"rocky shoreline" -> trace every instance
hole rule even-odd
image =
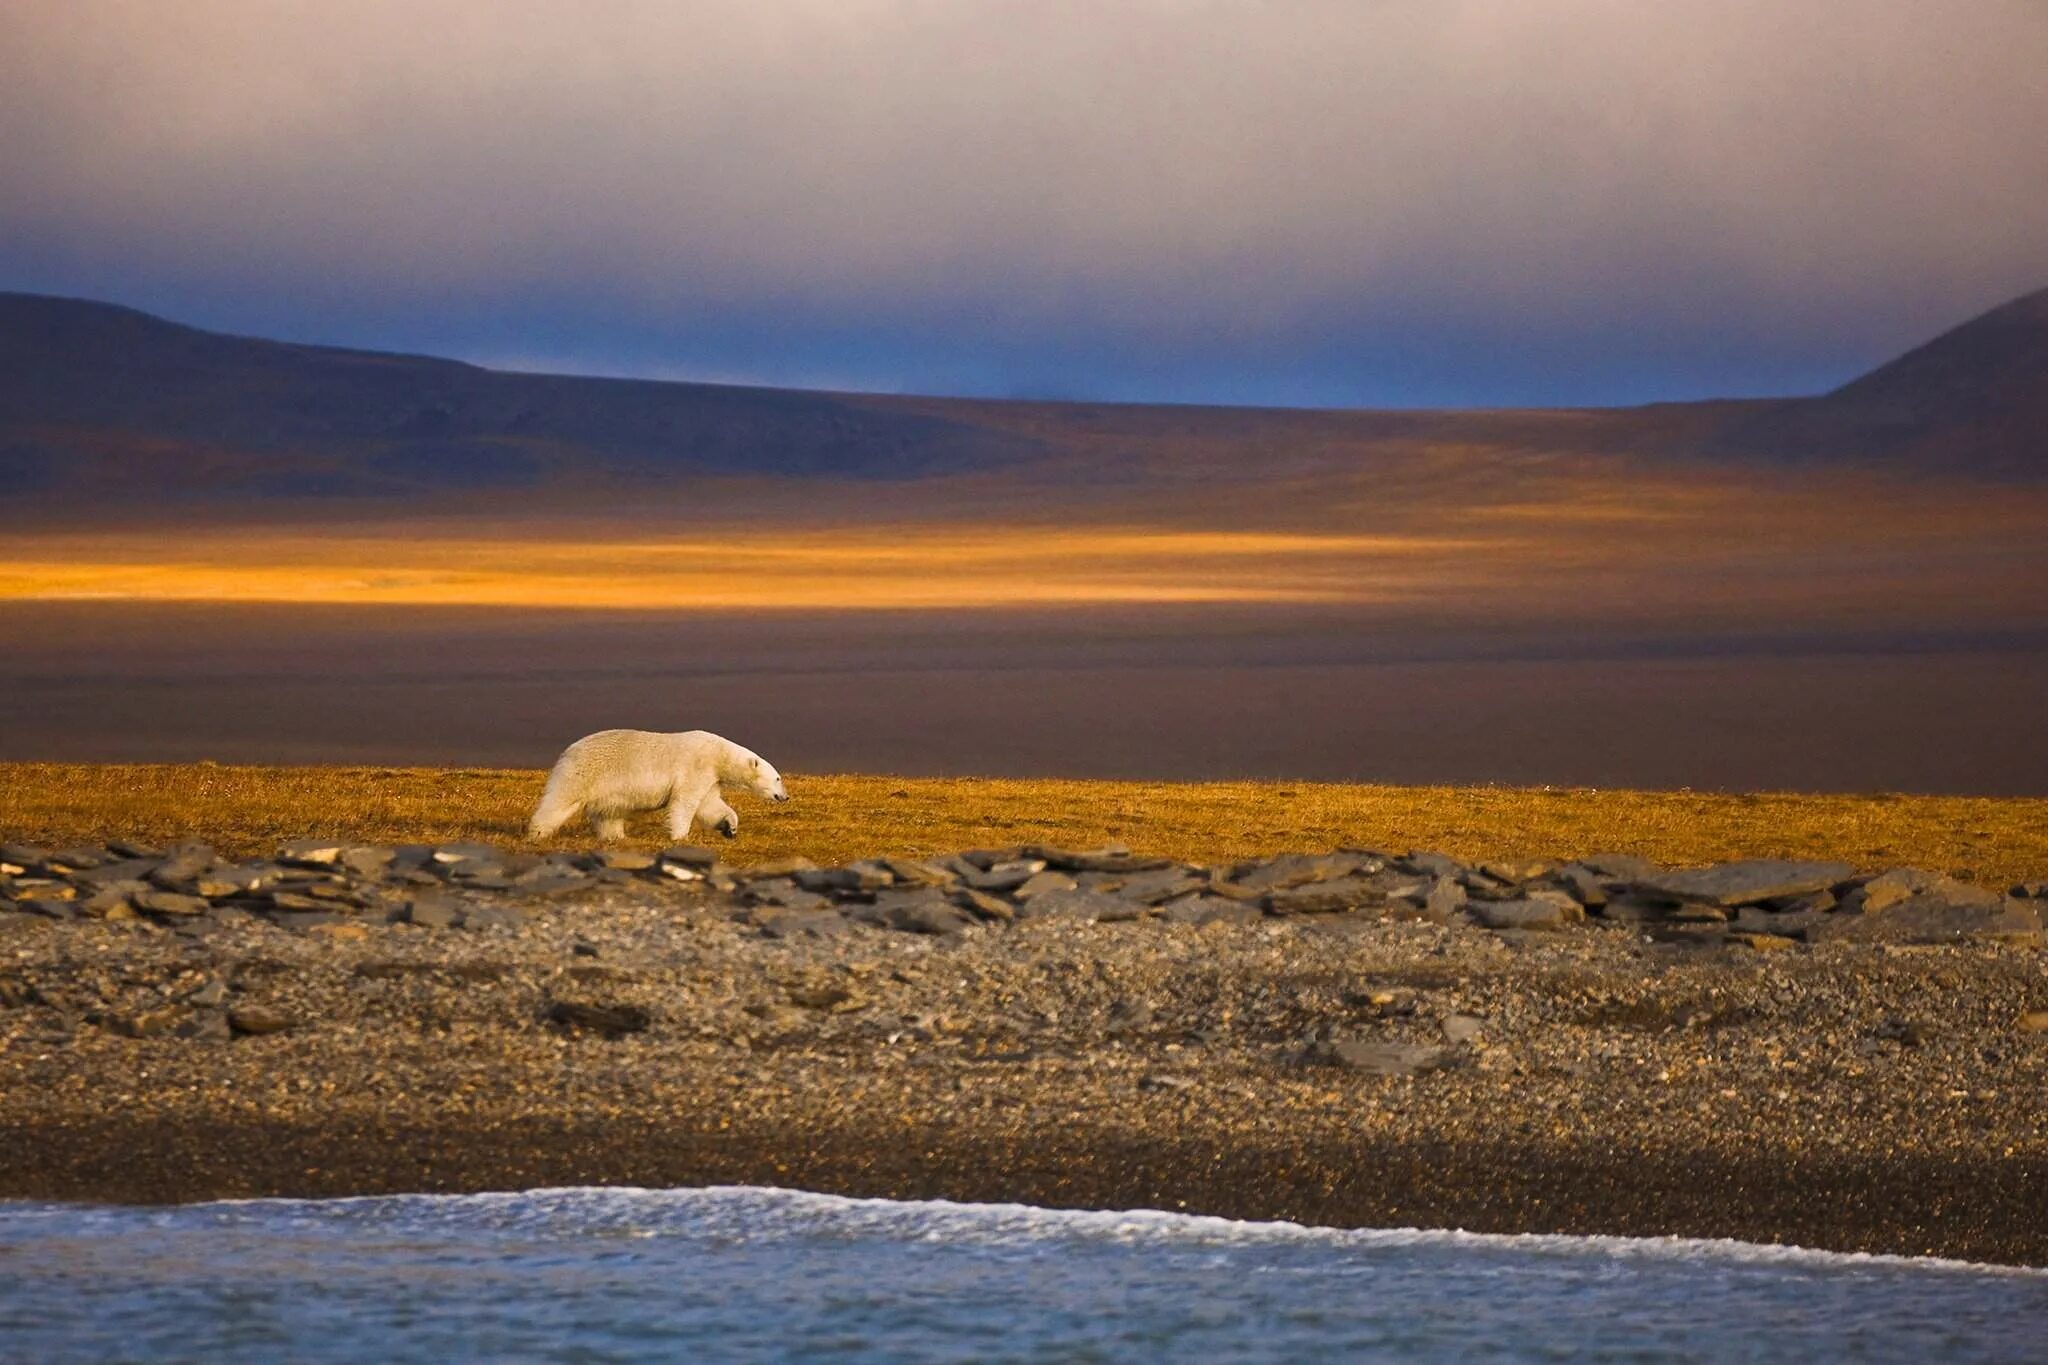
[[[0,1197],[146,1200],[609,1182],[790,1184],[851,1193],[1171,1208],[1318,1222],[1709,1236],[2048,1265],[2048,885],[1986,888],[1935,873],[1773,860],[1667,870],[1628,856],[1467,864],[1430,852],[1300,852],[1206,868],[1129,851],[1026,846],[818,868],[800,859],[734,868],[706,848],[537,854],[471,844],[373,846],[313,838],[256,861],[224,860],[202,845],[0,849]]]

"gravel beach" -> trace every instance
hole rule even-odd
[[[362,846],[307,839],[256,862],[223,860],[203,845],[0,849],[0,1197],[134,1201],[622,1184],[761,1183],[855,1194],[1178,1210],[1331,1224],[1714,1237],[2048,1265],[2048,969],[2041,883],[1985,887],[1929,873],[1774,860],[1669,870],[1629,858],[1466,864],[1436,854],[1354,851],[1290,854],[1205,868],[1113,849],[1002,848],[932,860],[726,868],[710,850],[529,855],[480,845]]]

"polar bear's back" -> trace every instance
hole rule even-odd
[[[628,729],[611,729],[587,735],[568,746],[557,761],[550,784],[557,780],[593,808],[641,809],[664,803],[679,777],[702,768],[707,775],[715,771],[724,741],[707,731],[665,733]]]

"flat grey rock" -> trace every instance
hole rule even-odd
[[[1757,903],[1829,889],[1854,875],[1854,868],[1845,863],[1755,859],[1632,878],[1631,885],[1637,892],[1681,902],[1696,902],[1728,907]]]

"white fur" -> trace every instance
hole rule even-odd
[[[721,797],[720,786],[735,787],[778,802],[788,799],[785,785],[775,768],[748,749],[705,731],[666,733],[619,729],[596,732],[572,743],[556,761],[528,827],[531,839],[546,839],[579,813],[589,820],[600,841],[622,839],[627,815],[667,807],[670,837],[682,841],[699,822],[720,828],[730,837],[737,833],[738,817]]]

